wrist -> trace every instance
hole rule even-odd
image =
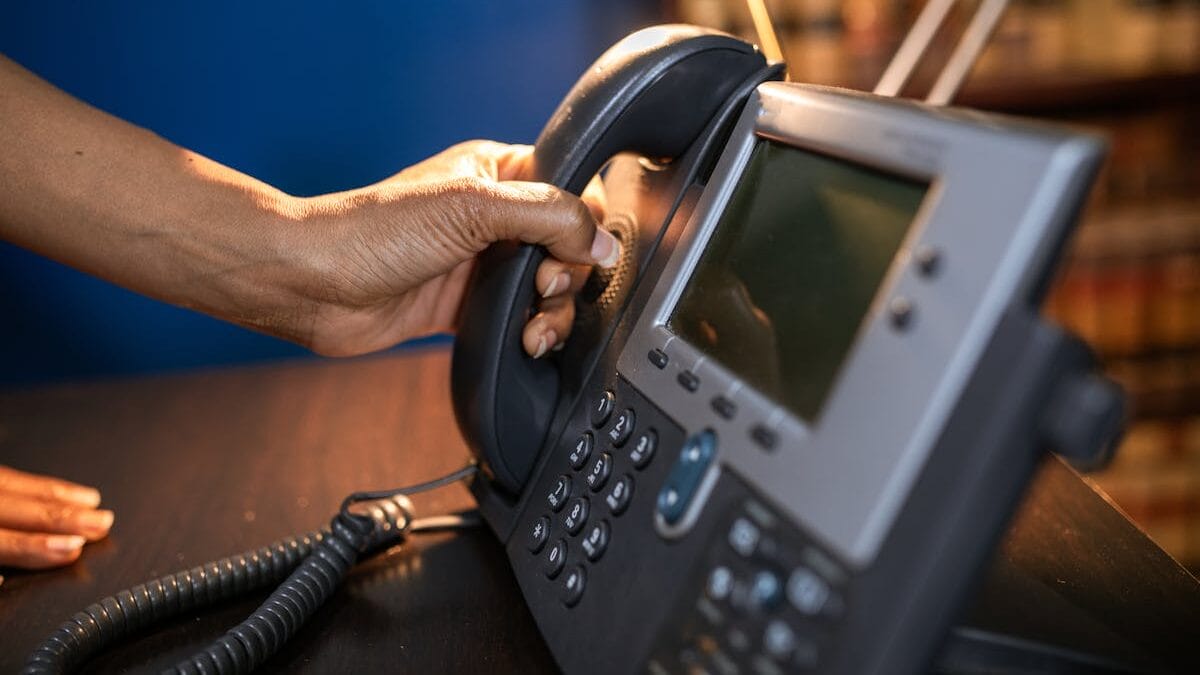
[[[184,297],[180,304],[248,328],[307,345],[318,303],[312,291],[320,287],[322,248],[319,242],[320,229],[306,199],[278,193],[260,196],[227,213],[222,222],[195,229],[206,236],[186,239],[180,259],[192,264]]]

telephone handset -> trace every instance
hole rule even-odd
[[[739,86],[768,65],[756,47],[732,36],[696,26],[670,25],[638,30],[607,51],[573,87],[538,137],[533,152],[534,178],[579,195],[596,172],[617,153],[632,152],[651,158],[674,158],[682,154]],[[455,413],[464,436],[497,485],[513,496],[519,493],[530,472],[549,425],[559,393],[560,373],[554,357],[534,359],[523,353],[520,335],[535,299],[533,275],[546,254],[541,246],[502,242],[489,247],[479,258],[476,276],[464,302],[452,362],[452,389]]]

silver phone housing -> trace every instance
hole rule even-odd
[[[1064,212],[1062,197],[1087,176],[1103,148],[1098,139],[962,111],[949,110],[829,88],[774,82],[760,85],[747,104],[701,198],[620,355],[617,371],[691,434],[711,428],[718,438],[718,471],[733,471],[853,567],[863,568],[873,561],[1005,309],[1032,293],[1036,272],[1053,253],[1074,214]],[[929,183],[927,194],[862,323],[819,415],[811,423],[802,420],[669,330],[666,324],[730,197],[756,142],[766,139]],[[681,527],[656,526],[664,536],[682,536],[704,505],[699,498]],[[715,414],[710,402],[720,395],[734,402],[738,413],[728,419]],[[766,449],[750,437],[755,426],[765,427],[779,438],[773,449]],[[933,274],[916,265],[917,251],[936,252],[940,260]],[[893,322],[888,308],[899,299],[912,308],[909,322]],[[700,380],[695,392],[682,387],[676,378],[687,370]],[[670,362],[661,370],[646,358],[655,348],[666,352]]]

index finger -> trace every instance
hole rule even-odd
[[[0,465],[0,492],[4,492],[68,503],[90,508],[100,505],[101,497],[99,491],[94,488],[53,477],[25,472]]]

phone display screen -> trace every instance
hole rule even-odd
[[[815,420],[888,269],[908,231],[930,185],[764,139],[758,142],[712,235],[669,318],[669,329],[810,424]]]

